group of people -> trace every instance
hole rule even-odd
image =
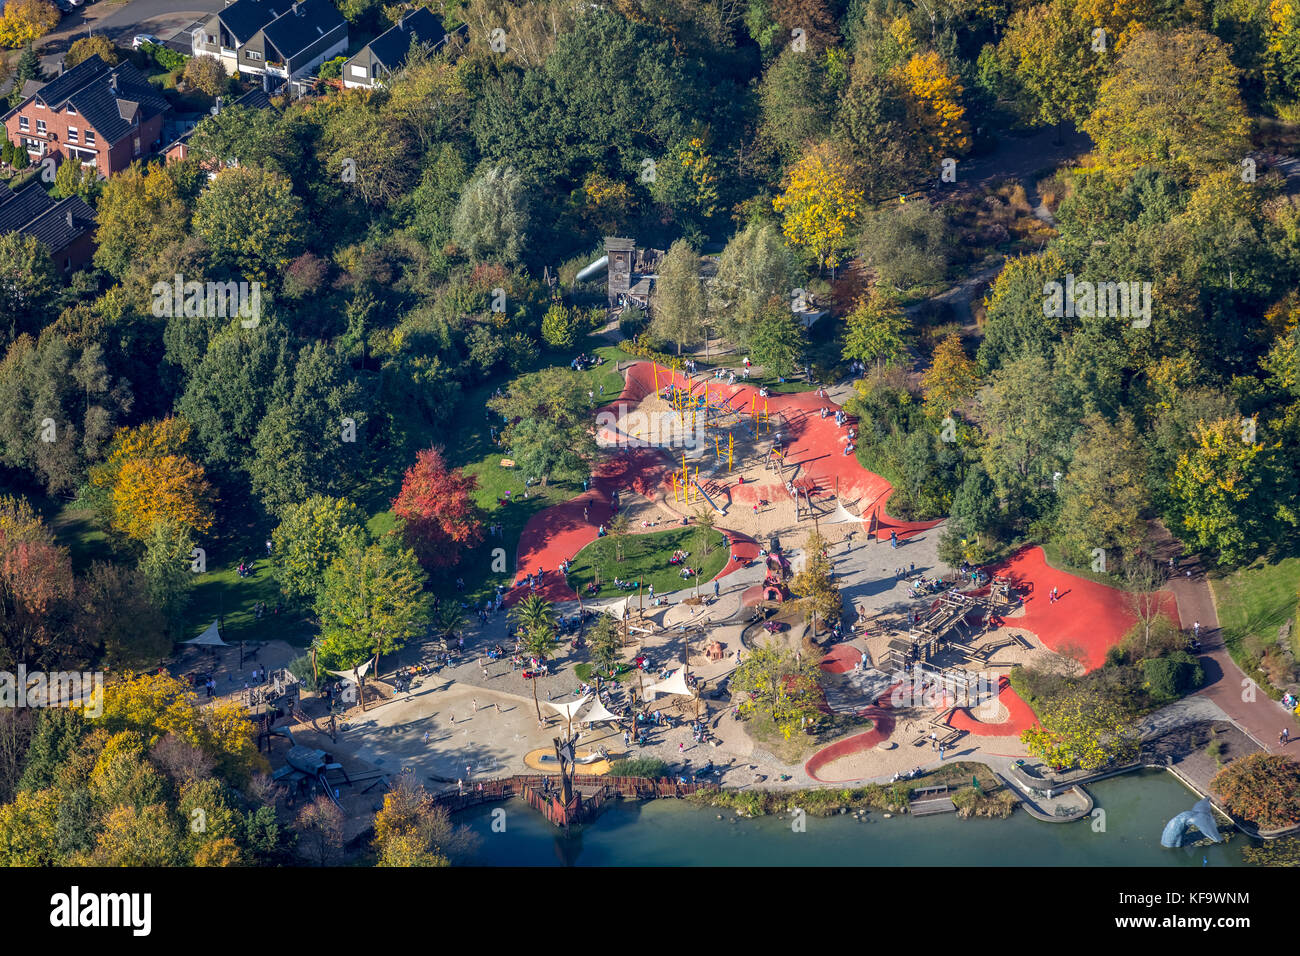
[[[571,368],[576,371],[583,371],[592,367],[597,367],[603,364],[605,360],[602,356],[589,356],[584,352],[572,360],[571,364]]]

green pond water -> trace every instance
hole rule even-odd
[[[873,810],[862,823],[847,815],[823,818],[807,815],[805,832],[793,832],[790,818],[735,819],[734,812],[696,806],[681,800],[619,801],[609,804],[596,820],[566,836],[520,800],[482,806],[457,817],[481,838],[468,864],[491,866],[769,866],[905,865],[988,866],[1238,866],[1249,839],[1235,832],[1227,844],[1169,849],[1160,847],[1160,833],[1170,817],[1192,806],[1198,797],[1165,771],[1148,770],[1108,779],[1087,787],[1104,814],[1104,831],[1092,819],[1068,824],[1045,824],[1018,810],[1007,820],[959,819],[954,813],[925,817],[896,816],[888,820]],[[493,832],[493,819],[504,820],[505,832]]]

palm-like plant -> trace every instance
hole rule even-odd
[[[540,660],[546,659],[557,648],[556,635],[556,627],[551,603],[543,599],[538,595],[532,594],[518,605],[510,612],[520,631],[525,650],[532,656]],[[535,707],[540,725],[542,719],[537,693],[537,679],[534,675],[532,684]]]

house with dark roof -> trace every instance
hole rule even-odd
[[[397,24],[365,46],[344,64],[342,72],[344,88],[369,88],[383,84],[383,78],[403,68],[414,43],[423,44],[435,49],[446,41],[448,35],[443,26],[441,19],[427,8],[422,7],[406,13]]]
[[[202,117],[188,121],[161,151],[167,162],[183,161],[189,157],[189,141]],[[250,109],[276,109],[270,94],[258,87],[244,94],[229,105]],[[215,116],[223,109],[221,97],[217,97],[212,112]],[[215,167],[208,170],[210,178],[215,176],[218,171]]]
[[[52,155],[57,163],[72,155],[93,166],[105,178],[127,167],[134,160],[147,156],[159,143],[164,118],[171,108],[168,102],[130,62],[110,67],[96,54],[48,82],[28,81],[23,88],[24,101],[4,115],[3,121],[10,141],[25,147],[34,163]]]
[[[38,183],[34,183],[14,193],[6,184],[0,184],[0,234],[16,232],[35,237],[47,246],[55,264],[66,272],[80,268],[90,262],[95,249],[94,233],[96,222],[94,210],[80,198],[75,196],[56,201]]]
[[[331,0],[235,0],[212,16],[191,35],[194,55],[217,56],[230,74],[267,75],[291,79],[310,71],[321,63],[346,51],[348,43],[347,24]]]

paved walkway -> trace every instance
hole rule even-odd
[[[1285,753],[1289,751],[1279,743],[1278,735],[1285,726],[1294,730],[1295,721],[1278,703],[1267,696],[1233,661],[1224,643],[1212,590],[1199,557],[1186,554],[1167,529],[1157,523],[1153,526],[1157,537],[1151,552],[1156,559],[1166,563],[1171,555],[1178,555],[1178,570],[1167,586],[1175,595],[1180,627],[1189,630],[1199,621],[1202,647],[1200,659],[1205,670],[1206,684],[1197,694],[1212,701],[1262,748],[1271,753]]]

